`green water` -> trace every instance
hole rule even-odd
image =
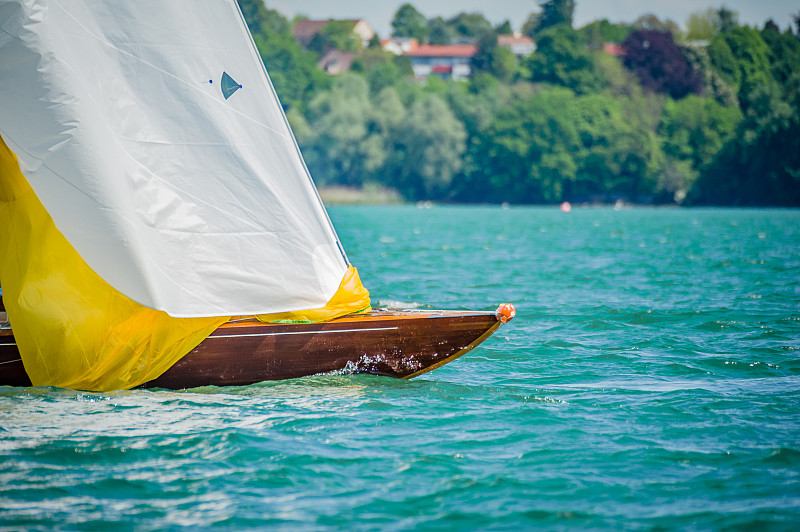
[[[237,388],[203,388],[183,392],[139,390],[97,394],[54,389],[0,387],[0,530],[172,530],[176,529],[377,530],[797,530],[800,526],[800,211],[608,209],[576,209],[568,214],[545,208],[331,208],[331,218],[376,305],[492,309],[505,300],[517,304],[518,317],[480,347],[455,362],[409,382],[362,375],[329,375]]]

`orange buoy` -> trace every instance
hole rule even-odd
[[[496,312],[497,317],[502,323],[506,323],[515,317],[516,313],[515,307],[509,303],[502,303],[498,308]]]
[[[560,210],[565,213],[567,213],[571,211],[571,205],[570,203],[565,201],[560,206]]]

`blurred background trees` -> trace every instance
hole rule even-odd
[[[426,16],[410,3],[401,5],[391,23],[393,36],[434,44],[473,43],[476,47],[470,80],[414,79],[409,58],[384,51],[377,36],[366,47],[351,37],[344,25],[333,24],[306,50],[292,38],[290,21],[258,0],[238,0],[315,179],[321,185],[393,187],[409,200],[531,203],[624,201],[678,204],[759,205],[800,205],[800,39],[795,28],[782,29],[768,20],[761,29],[740,25],[736,13],[723,7],[692,13],[683,27],[647,14],[630,23],[592,22],[580,28],[573,28],[574,0],[543,0],[519,30],[534,37],[537,49],[528,56],[516,56],[497,39],[514,31],[508,20],[495,27],[480,13],[461,13],[449,19]],[[355,54],[350,72],[328,77],[316,65],[322,54],[332,49]]]

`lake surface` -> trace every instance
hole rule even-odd
[[[554,208],[442,207],[336,207],[329,210],[347,252],[373,296],[373,305],[490,310],[506,300],[517,304],[518,316],[482,345],[456,361],[409,382],[365,375],[327,375],[235,388],[204,388],[178,392],[141,390],[94,394],[59,389],[0,387],[0,530],[174,530],[178,529],[373,530],[672,530],[797,530],[800,526],[800,211],[759,210],[575,209],[567,215]]]

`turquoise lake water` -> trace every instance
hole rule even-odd
[[[377,305],[489,310],[506,301],[515,302],[518,316],[482,345],[456,361],[409,382],[365,375],[328,375],[235,388],[204,388],[178,392],[143,390],[95,394],[57,389],[0,387],[0,530],[247,530],[800,530],[800,211],[758,210],[577,209],[566,215],[556,208],[406,207],[335,207],[329,211],[346,250]]]

